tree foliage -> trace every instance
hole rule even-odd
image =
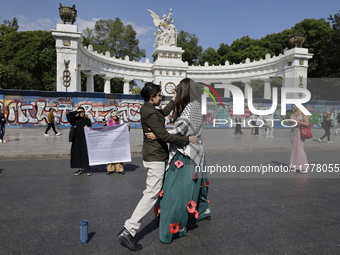
[[[87,27],[84,31],[83,42],[84,46],[92,45],[95,51],[105,54],[109,50],[111,57],[122,58],[128,55],[130,60],[139,60],[143,57],[146,57],[146,53],[145,49],[140,49],[138,45],[139,41],[136,37],[137,33],[130,24],[125,25],[118,17],[114,20],[108,19],[101,19],[97,20],[93,30]],[[111,86],[111,93],[122,93],[123,87],[123,81],[119,79],[115,78],[110,80]],[[104,80],[100,77],[96,75],[94,78],[94,89],[99,92],[103,92]],[[132,81],[129,86],[135,86],[134,82]],[[82,79],[82,82],[86,83],[86,79]],[[83,84],[82,87],[87,86]]]
[[[185,51],[182,56],[182,59],[184,62],[187,61],[189,65],[197,65],[199,61],[198,60],[201,55],[203,50],[202,46],[198,46],[199,39],[197,38],[195,34],[191,34],[182,30],[178,33],[177,38],[177,46],[182,48]]]
[[[56,59],[55,40],[49,31],[25,31],[17,32],[18,26],[15,18],[12,22],[4,22],[4,24],[0,25],[0,49],[1,79],[0,84],[2,88],[13,89],[53,90],[55,90],[56,78]]]

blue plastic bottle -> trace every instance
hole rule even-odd
[[[88,242],[88,221],[86,220],[82,220],[80,223],[80,238],[81,244],[87,244]]]

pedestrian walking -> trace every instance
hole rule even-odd
[[[255,125],[255,136],[259,136],[259,126],[261,123],[259,116],[260,115],[255,115],[254,121]]]
[[[272,138],[274,137],[273,135],[274,125],[273,114],[269,114],[266,119],[265,121],[266,127],[266,137]]]
[[[67,119],[74,128],[75,126],[75,135],[71,147],[71,151],[70,168],[80,168],[74,175],[78,176],[82,174],[84,169],[87,169],[87,175],[90,176],[92,175],[89,164],[88,154],[85,136],[84,128],[92,126],[90,119],[85,116],[85,109],[82,107],[78,107],[77,111],[73,111],[66,114]]]
[[[58,136],[62,133],[57,132],[55,128],[55,109],[51,108],[49,109],[48,120],[48,125],[45,131],[45,136],[49,136],[48,133],[48,131],[52,128],[56,136]]]
[[[293,171],[300,170],[301,173],[307,173],[309,164],[308,163],[306,154],[304,150],[304,144],[305,138],[301,138],[301,126],[308,127],[309,123],[309,117],[303,114],[301,110],[295,105],[293,105],[294,112],[290,115],[290,119],[296,120],[288,122],[291,124],[296,124],[296,126],[292,127],[291,130],[291,150],[289,166],[292,172]],[[283,119],[285,119],[284,116]]]
[[[339,112],[336,118],[337,120],[337,129],[335,133],[337,136],[340,130],[340,112]]]
[[[321,143],[322,143],[323,137],[324,139],[327,135],[327,141],[328,139],[327,143],[332,143],[334,142],[330,141],[330,129],[332,126],[332,121],[330,117],[331,115],[330,111],[329,113],[328,111],[324,117],[323,118],[322,125],[323,129],[324,127],[325,133],[322,137],[317,140]]]
[[[4,113],[4,111],[5,110],[1,109],[0,116],[0,143],[3,143],[7,141],[2,138],[4,138],[5,130],[6,121],[6,117]]]
[[[236,125],[235,130],[235,135],[239,135],[244,133],[241,131],[241,115],[235,115],[235,121]]]

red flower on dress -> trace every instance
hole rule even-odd
[[[203,183],[202,181],[200,188],[204,187],[203,186]]]
[[[209,182],[210,184],[209,180],[206,184],[207,189],[209,186]]]
[[[156,217],[159,217],[161,211],[160,210],[160,206],[158,205],[154,210],[155,215],[156,213]]]
[[[210,206],[210,201],[208,200],[207,200],[209,204]]]
[[[174,163],[178,169],[182,167],[184,164],[182,161],[178,160]]]
[[[175,234],[175,233],[179,232],[179,223],[174,223],[169,225],[170,227],[170,232],[171,234]]]
[[[189,219],[193,218],[194,217],[197,219],[199,215],[198,211],[196,209],[192,214],[191,212]]]
[[[198,179],[198,172],[195,172],[193,176],[193,179],[196,180]]]
[[[194,215],[196,219],[199,217],[199,214],[197,210],[195,210]]]
[[[187,211],[190,213],[194,213],[196,208],[196,202],[191,200],[190,202],[189,200],[189,202],[186,207],[187,207]]]
[[[159,194],[160,197],[163,197],[164,196],[164,192],[163,189],[162,189]]]

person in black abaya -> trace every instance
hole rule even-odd
[[[75,137],[72,142],[71,149],[71,155],[70,164],[71,168],[80,168],[75,174],[77,176],[82,174],[84,169],[87,169],[87,176],[91,176],[92,174],[90,170],[88,155],[86,141],[85,136],[84,127],[92,127],[90,119],[85,116],[85,109],[82,107],[78,107],[77,111],[73,111],[66,114],[67,118],[71,125],[76,127],[76,132]]]

